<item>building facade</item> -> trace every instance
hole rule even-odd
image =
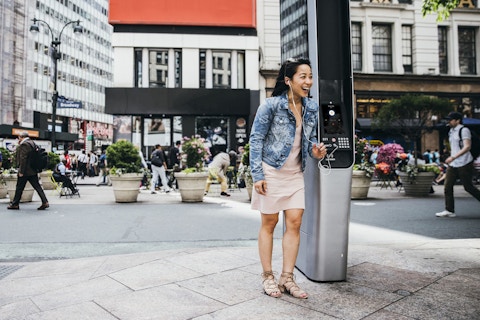
[[[437,22],[435,14],[423,16],[421,11],[422,1],[418,0],[363,0],[351,2],[351,13],[352,61],[354,76],[354,85],[356,116],[364,136],[389,142],[397,141],[410,148],[400,137],[383,132],[375,132],[371,127],[371,120],[382,106],[389,101],[407,93],[418,94],[447,98],[453,103],[455,109],[470,118],[480,118],[480,80],[479,73],[480,59],[478,55],[480,51],[480,9],[476,0],[461,0],[459,7],[453,11],[446,21]],[[423,149],[439,149],[446,131],[434,130],[426,134],[421,144]],[[432,126],[441,121],[433,117]]]
[[[449,99],[457,111],[463,112],[466,117],[480,119],[480,79],[479,75],[480,59],[478,55],[480,51],[480,9],[477,0],[461,0],[459,6],[446,21],[437,22],[435,14],[423,16],[421,10],[423,0],[350,0],[350,7],[353,76],[354,80],[354,103],[357,122],[361,135],[370,139],[379,139],[385,142],[400,142],[407,148],[412,146],[406,144],[402,137],[391,135],[387,132],[376,131],[371,128],[372,119],[381,107],[392,99],[408,93],[429,95]],[[280,0],[282,58],[308,56],[307,33],[307,1]],[[422,145],[423,149],[438,149],[445,131],[435,130],[425,135]],[[432,119],[433,126],[442,119]]]
[[[248,124],[261,100],[265,98],[273,88],[276,75],[280,67],[278,1],[260,0],[242,0],[231,2],[217,0],[172,2],[166,1],[153,2],[138,0],[110,0],[110,23],[114,26],[113,43],[115,56],[114,87],[107,89],[106,102],[106,111],[114,116],[116,139],[127,139],[142,147],[145,154],[149,154],[154,145],[170,146],[183,137],[198,134],[205,138],[212,152],[236,150],[247,142]]]
[[[108,24],[108,0],[73,1],[69,0],[12,0],[1,2],[0,7],[1,18],[0,53],[3,69],[1,86],[2,92],[1,105],[0,134],[3,139],[14,138],[19,131],[26,129],[48,149],[52,148],[57,150],[85,148],[89,150],[99,148],[112,142],[113,130],[113,117],[105,113],[105,87],[110,87],[113,82],[113,52],[111,44],[112,26]],[[55,74],[52,44],[58,40],[57,81],[57,90],[59,97],[56,109],[56,118],[52,119],[53,108],[52,101]],[[73,28],[77,23],[67,24],[79,20],[84,32],[76,36]],[[56,145],[52,146],[47,142],[51,140],[52,129],[56,132]],[[32,24],[39,28],[37,33],[30,32]],[[34,17],[38,22],[34,23]]]

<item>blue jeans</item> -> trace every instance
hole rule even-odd
[[[446,174],[444,189],[445,199],[445,209],[451,212],[455,212],[454,203],[454,186],[457,179],[460,178],[465,190],[469,193],[480,202],[480,191],[473,184],[472,180],[474,169],[473,162],[470,163],[462,167],[453,167],[449,166],[447,169]]]

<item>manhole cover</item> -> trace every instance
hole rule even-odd
[[[16,271],[23,267],[22,265],[0,265],[0,279],[2,279],[6,277]]]

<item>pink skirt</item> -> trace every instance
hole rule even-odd
[[[299,163],[292,166],[287,166],[291,163],[287,162],[282,168],[277,169],[265,163],[262,164],[267,185],[267,190],[266,195],[260,195],[253,188],[252,195],[251,208],[265,214],[275,214],[288,209],[305,209],[304,176]]]

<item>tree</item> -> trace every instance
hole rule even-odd
[[[429,127],[431,123],[432,116],[437,116],[439,119],[453,109],[451,104],[447,99],[443,99],[421,95],[406,94],[397,99],[393,99],[381,108],[372,123],[374,128],[396,132],[404,136],[406,141],[413,141],[414,145],[414,150],[415,162],[417,151],[417,142]]]
[[[441,21],[446,19],[449,17],[450,13],[453,9],[457,8],[461,0],[423,0],[422,9],[422,13],[424,16],[430,13],[437,13],[437,21]]]

